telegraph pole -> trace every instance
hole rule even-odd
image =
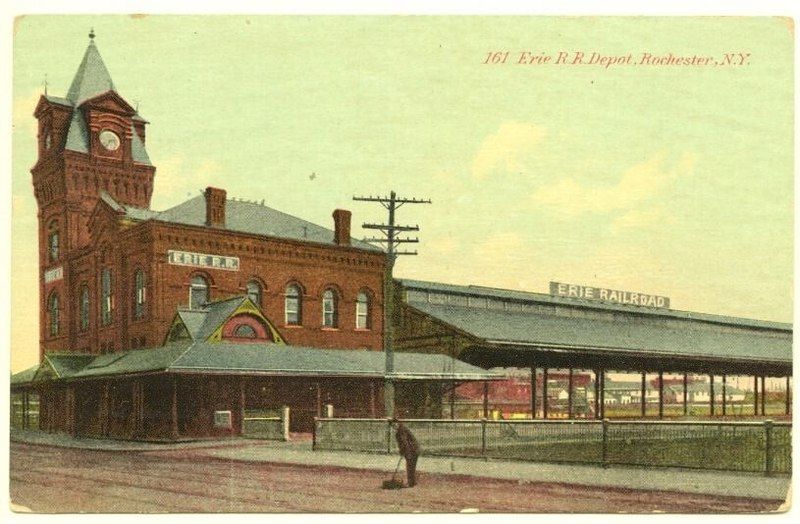
[[[385,244],[386,262],[384,277],[384,346],[385,360],[384,399],[385,415],[389,418],[394,417],[395,411],[394,402],[395,398],[394,383],[391,377],[394,371],[393,336],[394,301],[393,269],[397,256],[406,255],[417,255],[417,251],[406,251],[398,250],[398,245],[406,243],[419,243],[419,238],[401,237],[397,234],[419,231],[419,225],[412,226],[408,225],[402,226],[395,223],[396,210],[404,204],[431,204],[430,199],[404,198],[399,198],[393,190],[388,197],[371,196],[367,197],[353,197],[353,201],[378,202],[388,210],[388,224],[377,224],[365,223],[361,226],[365,229],[377,230],[379,237],[365,239],[365,241]]]

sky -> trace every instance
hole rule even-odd
[[[13,56],[12,205],[12,372],[36,364],[38,353],[37,259],[36,208],[29,171],[36,161],[36,122],[32,114],[47,77],[48,93],[63,97],[86,49],[90,27],[119,93],[148,120],[147,151],[157,169],[152,207],[161,210],[194,196],[209,184],[226,189],[229,196],[257,201],[331,228],[334,208],[353,210],[354,236],[366,236],[359,224],[385,220],[381,207],[352,201],[352,195],[389,193],[432,199],[433,204],[401,207],[398,222],[420,225],[419,256],[400,258],[394,273],[398,277],[548,292],[550,280],[669,296],[672,308],[787,322],[792,321],[793,181],[793,65],[791,20],[779,18],[385,17],[252,16],[29,16],[16,20]],[[747,55],[743,65],[639,65],[643,54],[723,59],[724,53]],[[573,63],[577,52],[618,58],[616,65]],[[522,51],[552,58],[544,64],[517,64]],[[483,63],[494,53],[507,53],[506,63]],[[560,52],[567,53],[566,63],[555,63]]]

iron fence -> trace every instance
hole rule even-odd
[[[560,420],[460,420],[414,419],[402,421],[419,441],[422,455],[475,457],[546,462],[586,463],[607,466],[615,465],[692,468],[765,473],[770,474],[791,474],[791,422],[624,421]],[[313,449],[395,453],[397,449],[390,420],[384,419],[362,419],[320,418],[314,422]]]

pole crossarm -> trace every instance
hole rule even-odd
[[[399,231],[419,231],[419,226],[413,226],[407,225],[407,226],[380,224],[375,224],[365,223],[361,225],[365,229],[372,229],[386,231],[392,231],[390,230]]]
[[[410,238],[402,239],[404,238],[399,238],[394,240],[395,243],[416,243],[420,242],[418,238]],[[369,242],[389,242],[392,240],[385,238],[365,238],[364,241]]]

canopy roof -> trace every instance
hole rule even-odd
[[[403,280],[404,296],[407,306],[450,330],[468,338],[470,347],[482,349],[482,364],[494,354],[500,355],[506,347],[509,354],[520,355],[527,351],[578,353],[591,356],[595,361],[612,356],[617,359],[641,358],[680,361],[701,361],[740,365],[753,362],[790,369],[792,360],[792,326],[787,324],[671,310],[657,310],[633,306],[616,306],[539,294]]]
[[[384,378],[385,353],[376,351],[333,349],[323,349],[267,343],[199,342],[184,341],[170,343],[158,348],[120,352],[97,356],[77,354],[49,354],[41,367],[31,368],[12,376],[12,385],[21,385],[61,379],[70,380],[100,378],[155,372],[237,374],[306,377],[349,377]],[[461,362],[445,355],[412,353],[396,353],[395,358],[395,371],[390,376],[398,380],[486,380],[503,379],[501,375]],[[43,373],[40,369],[50,367],[61,369],[61,374]],[[85,365],[76,369],[75,363],[82,359]]]

